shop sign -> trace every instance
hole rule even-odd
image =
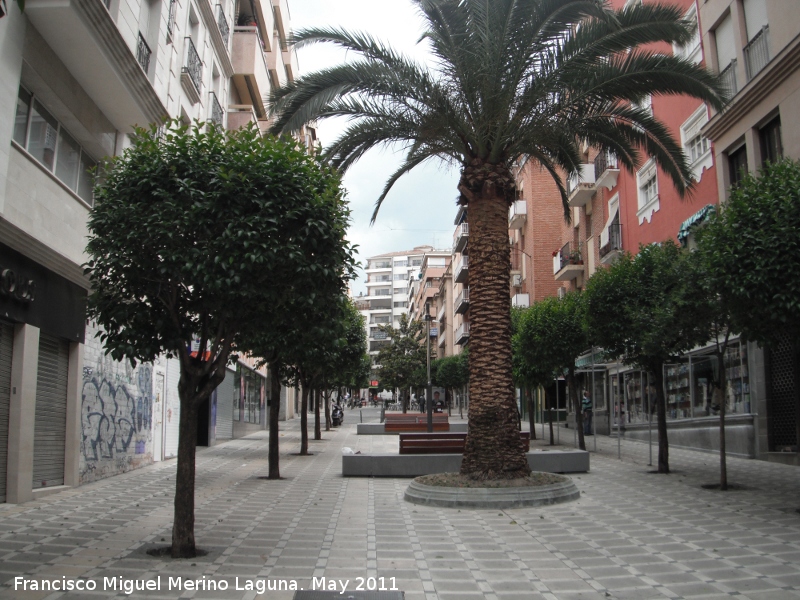
[[[36,286],[35,280],[28,277],[24,274],[18,274],[16,271],[0,262],[0,295],[7,299],[12,299],[25,304],[29,304],[33,302],[35,298]]]

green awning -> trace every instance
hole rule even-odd
[[[716,206],[712,204],[708,204],[699,210],[681,224],[677,237],[682,245],[686,245],[686,241],[691,232],[691,229],[705,221],[709,216],[716,213]]]

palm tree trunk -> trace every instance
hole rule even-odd
[[[530,473],[527,458],[519,442],[518,416],[512,379],[510,275],[510,250],[508,242],[508,202],[504,194],[493,192],[496,188],[485,182],[482,187],[485,191],[470,198],[468,220],[470,225],[469,272],[470,291],[469,390],[470,402],[468,412],[469,427],[461,469],[461,473],[474,479],[500,479],[523,477]]]

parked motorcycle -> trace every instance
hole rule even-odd
[[[344,413],[342,408],[340,404],[336,402],[332,404],[331,411],[331,421],[333,426],[338,426],[342,425],[344,417]]]

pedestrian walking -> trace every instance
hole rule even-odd
[[[582,404],[584,435],[592,435],[592,424],[593,412],[592,401],[588,391],[584,389],[583,393]]]
[[[421,413],[425,413],[425,402],[426,402],[424,393],[418,397],[419,399],[419,409]]]

